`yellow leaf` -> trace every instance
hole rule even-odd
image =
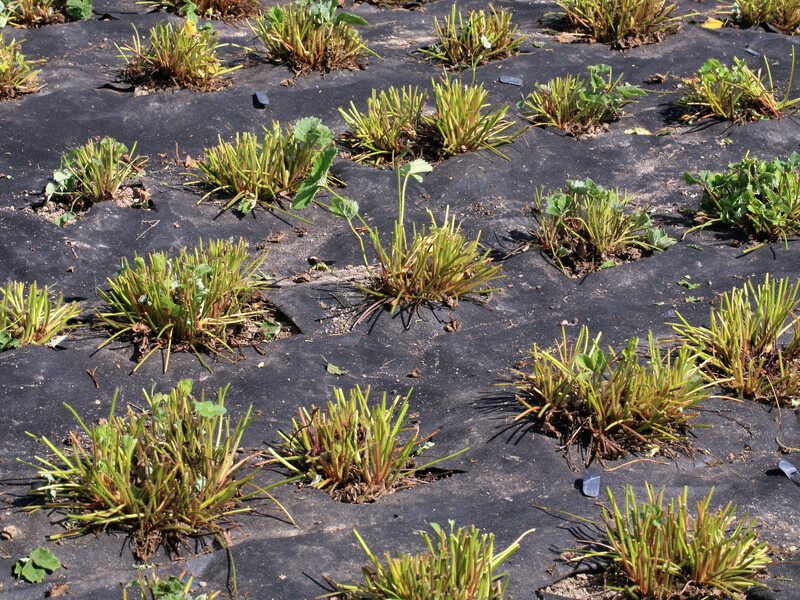
[[[624,130],[624,134],[639,135],[653,135],[648,129],[640,126]]]
[[[193,37],[197,35],[197,30],[196,23],[190,19],[186,19],[183,27],[183,31],[188,35]]]
[[[709,18],[706,22],[701,25],[701,27],[711,29],[718,29],[724,26],[723,21],[713,18]]]

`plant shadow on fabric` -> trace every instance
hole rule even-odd
[[[125,418],[115,415],[116,394],[107,420],[88,426],[72,407],[65,404],[81,426],[81,431],[69,435],[67,449],[46,438],[29,434],[57,458],[51,459],[36,457],[36,464],[26,463],[35,468],[45,483],[32,492],[47,499],[44,507],[67,511],[68,532],[53,535],[50,539],[61,539],[110,528],[128,531],[132,537],[134,555],[145,561],[161,544],[171,553],[177,552],[184,537],[219,536],[222,530],[219,521],[252,510],[241,502],[262,493],[282,509],[270,494],[252,483],[256,469],[237,479],[250,460],[249,454],[239,454],[242,435],[252,421],[251,409],[233,425],[224,404],[227,387],[219,390],[216,402],[192,396],[192,380],[183,380],[167,394],[145,391],[145,409],[135,409],[129,404]],[[244,495],[243,488],[249,485],[256,489]]]

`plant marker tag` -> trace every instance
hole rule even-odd
[[[796,484],[800,486],[800,474],[793,464],[786,460],[781,460],[778,464],[778,466],[785,475],[792,481]]]
[[[592,497],[596,497],[599,495],[600,487],[600,476],[598,473],[587,471],[583,477],[582,491],[585,496]]]
[[[498,80],[502,83],[511,85],[516,86],[522,86],[523,82],[522,78],[513,76],[501,76]]]
[[[270,103],[267,94],[263,92],[258,91],[253,94],[253,102],[254,108],[260,109],[264,109]]]

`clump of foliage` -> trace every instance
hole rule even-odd
[[[65,303],[61,294],[55,303],[51,301],[48,286],[39,289],[35,281],[27,286],[21,282],[10,282],[0,292],[2,296],[0,303],[0,351],[25,345],[45,345],[56,346],[63,338],[57,335],[69,327],[68,323],[82,311],[76,302]]]
[[[453,78],[449,77],[438,82],[433,82],[433,91],[436,113],[426,120],[440,140],[442,156],[447,157],[480,149],[489,149],[502,156],[496,149],[497,146],[510,142],[525,130],[509,135],[501,135],[515,124],[505,119],[508,105],[493,106],[489,112],[482,112],[491,105],[487,104],[488,92],[481,86],[465,85]]]
[[[671,324],[680,337],[680,341],[692,349],[709,380],[746,398],[757,400],[783,403],[800,400],[800,316],[798,312],[800,281],[792,285],[788,279],[776,280],[767,275],[763,284],[754,287],[751,280],[742,288],[736,288],[722,295],[719,309],[711,309],[709,327],[692,326],[680,313],[676,315],[681,322]]]
[[[410,427],[408,414],[410,391],[404,398],[397,396],[389,403],[384,392],[381,402],[370,407],[368,403],[370,389],[362,390],[358,386],[347,393],[341,388],[334,388],[335,402],[328,402],[327,410],[312,406],[311,410],[300,408],[299,419],[293,419],[293,431],[288,434],[280,432],[283,443],[269,450],[274,458],[301,478],[308,480],[313,487],[325,490],[338,500],[350,502],[372,501],[397,490],[419,484],[416,474],[467,449],[422,465],[417,464],[416,459],[423,451],[433,446],[431,439],[435,433],[421,438],[418,426]]]
[[[361,246],[363,260],[372,281],[372,287],[361,289],[377,299],[361,316],[356,324],[380,308],[391,307],[393,312],[400,305],[415,308],[422,304],[444,303],[453,308],[464,295],[490,294],[497,290],[484,287],[487,283],[500,277],[500,266],[492,266],[488,251],[479,253],[479,236],[468,243],[447,208],[442,226],[438,226],[432,212],[428,211],[432,223],[430,230],[414,228],[410,237],[407,233],[404,218],[406,185],[410,176],[422,182],[422,175],[432,170],[431,165],[418,159],[404,165],[397,171],[398,183],[398,215],[388,249],[382,245],[377,227],[370,227],[359,213],[357,203],[351,199],[335,195],[329,208],[333,214],[345,218]],[[353,224],[354,217],[358,219],[369,235],[370,242],[378,258],[378,267],[371,266],[367,258],[363,240]]]
[[[790,35],[800,35],[800,3],[796,0],[734,0],[729,13],[732,21],[738,26],[746,28],[756,25],[767,25]]]
[[[340,107],[339,111],[350,130],[349,137],[357,152],[352,158],[358,162],[368,162],[379,164],[385,161],[391,163],[406,150],[413,152],[413,145],[424,132],[422,117],[422,110],[426,103],[427,89],[420,92],[418,87],[407,86],[400,88],[391,87],[387,90],[378,91],[373,88],[371,97],[367,101],[367,113],[360,112],[351,100],[349,110]]]
[[[689,411],[707,398],[707,386],[697,365],[698,352],[688,347],[663,353],[654,342],[651,334],[648,339],[649,359],[646,365],[639,365],[637,353],[638,338],[631,338],[620,352],[610,348],[607,353],[599,345],[601,333],[592,340],[585,325],[574,344],[570,344],[562,327],[562,340],[552,348],[544,349],[535,344],[522,366],[513,371],[518,378],[511,384],[521,392],[516,398],[526,408],[516,419],[534,416],[542,421],[543,432],[556,435],[563,439],[565,451],[575,442],[585,444],[588,449],[587,465],[593,458],[618,458],[625,450],[664,449],[671,447],[685,447],[683,432],[697,414]]]
[[[536,126],[553,126],[577,137],[590,136],[607,130],[609,123],[617,119],[621,113],[621,107],[646,94],[641,88],[627,83],[620,85],[622,74],[614,81],[611,66],[603,64],[586,67],[589,72],[589,80],[570,74],[563,78],[558,77],[545,84],[536,83],[536,90],[520,101],[517,105],[521,110],[523,115]]]
[[[800,233],[800,156],[793,152],[786,161],[776,158],[772,162],[747,156],[739,163],[730,163],[726,172],[701,171],[697,177],[687,172],[683,178],[688,185],[700,184],[703,188],[698,217],[702,222],[694,229],[703,228],[718,223],[729,225],[742,229],[758,240],[766,242],[780,238],[787,242],[787,236]]]
[[[472,68],[490,61],[506,58],[519,52],[519,47],[526,36],[515,37],[517,26],[511,26],[511,13],[505,10],[497,11],[490,5],[491,14],[487,15],[483,10],[470,11],[465,21],[462,13],[457,10],[457,6],[453,3],[450,16],[445,18],[444,25],[439,24],[438,18],[434,20],[435,32],[439,39],[439,43],[421,51],[431,59],[435,59],[454,69]]]
[[[0,100],[10,99],[40,90],[42,86],[38,85],[37,78],[40,71],[31,69],[33,62],[26,59],[24,55],[19,51],[19,47],[24,40],[18,42],[12,38],[10,42],[6,42],[2,34],[0,34]]]
[[[650,484],[646,483],[647,500],[638,504],[632,486],[625,486],[625,508],[619,506],[610,489],[606,490],[611,507],[602,511],[608,540],[603,551],[584,551],[584,556],[613,561],[613,568],[628,581],[624,587],[609,587],[625,593],[628,597],[662,600],[678,597],[691,586],[705,597],[727,596],[738,597],[748,589],[761,584],[755,581],[756,575],[770,564],[767,543],[759,543],[754,519],[747,521],[748,513],[736,524],[736,507],[729,503],[716,511],[709,510],[714,489],[696,503],[696,514],[690,513],[687,489],[664,505],[663,488],[656,494]]]
[[[590,179],[583,181],[568,181],[567,189],[554,191],[545,194],[543,189],[537,191],[532,213],[534,227],[532,234],[536,244],[556,262],[565,274],[584,274],[641,258],[643,252],[666,249],[676,242],[662,230],[653,226],[649,207],[635,206],[631,212],[627,210],[632,199],[626,193],[621,197],[618,190],[607,190]]]
[[[734,57],[732,67],[725,66],[716,59],[708,59],[692,78],[683,80],[686,90],[683,97],[676,102],[685,111],[681,118],[689,123],[705,118],[718,118],[731,121],[738,125],[751,121],[779,118],[788,113],[797,112],[800,98],[789,99],[794,67],[794,57],[792,61],[792,71],[785,96],[782,100],[776,96],[769,64],[765,58],[766,74],[760,69],[755,72],[748,67],[746,61]]]
[[[643,44],[658,43],[667,36],[680,30],[680,17],[672,17],[678,2],[668,4],[666,0],[558,0],[557,5],[563,10],[562,14],[572,29],[585,33],[600,42],[619,49],[631,48]]]
[[[43,581],[45,576],[59,569],[62,565],[58,558],[49,550],[40,546],[34,550],[26,557],[20,558],[15,564],[13,568],[13,573],[16,578],[21,579],[29,583],[39,583]]]
[[[429,116],[421,114],[426,102],[427,90],[420,91],[416,88],[391,88],[379,94],[374,90],[367,104],[367,113],[360,113],[351,101],[350,110],[338,109],[351,131],[346,136],[352,143],[355,152],[354,160],[377,164],[386,163],[394,164],[401,157],[423,157],[434,162],[459,154],[485,148],[503,157],[496,147],[510,142],[525,130],[504,134],[515,124],[505,118],[509,105],[492,106],[487,102],[488,92],[480,85],[463,85],[455,78],[447,78],[438,82],[432,81],[435,112]]]
[[[137,579],[125,584],[121,582],[122,600],[214,600],[220,596],[218,590],[198,595],[193,595],[194,590],[192,589],[193,577],[189,577],[187,581],[183,582],[183,577],[167,576],[162,578],[155,573],[145,576],[140,572]],[[128,594],[131,589],[135,590]]]
[[[260,4],[255,0],[197,0],[196,4],[193,0],[144,0],[136,3],[145,5],[182,15],[197,16],[207,19],[219,19],[225,21],[231,21],[254,15],[260,12]]]
[[[216,51],[223,46],[218,43],[216,34],[208,23],[199,29],[196,25],[196,17],[189,15],[181,28],[173,28],[173,23],[159,23],[151,29],[147,45],[143,44],[136,27],[133,42],[118,49],[126,64],[122,72],[122,80],[133,85],[157,89],[162,89],[176,86],[203,91],[214,90],[229,85],[229,81],[222,76],[242,67],[223,68]]]
[[[267,285],[266,278],[258,272],[267,254],[253,260],[247,251],[246,243],[240,239],[236,245],[230,240],[209,241],[205,248],[201,239],[198,247],[192,253],[184,247],[176,258],[170,258],[163,252],[151,252],[146,259],[136,255],[133,266],[123,257],[120,270],[107,281],[109,291],[99,290],[98,295],[107,305],[107,311],[98,310],[98,315],[107,326],[116,332],[102,347],[123,334],[138,342],[139,364],[134,371],[159,348],[167,347],[164,370],[167,371],[171,350],[192,350],[203,364],[209,368],[197,351],[202,348],[224,358],[233,353],[232,345],[255,344],[268,338],[275,324],[271,319],[271,311],[260,291]]]
[[[0,28],[8,24],[18,27],[36,28],[55,23],[60,23],[67,20],[74,21],[92,19],[92,0],[10,0],[5,3],[0,2]]]
[[[108,136],[99,141],[91,139],[84,145],[71,150],[61,158],[61,166],[53,173],[54,182],[48,183],[45,190],[45,196],[48,201],[52,199],[68,207],[69,215],[74,216],[74,212],[85,212],[95,203],[114,199],[126,181],[145,176],[144,166],[148,158],[135,155],[136,143],[130,150],[123,144]]]
[[[130,531],[136,557],[146,560],[160,544],[175,552],[183,537],[219,534],[218,520],[249,510],[240,503],[264,489],[244,495],[242,489],[252,481],[257,469],[237,479],[251,457],[239,454],[242,433],[252,421],[251,409],[233,425],[224,404],[227,387],[219,390],[217,401],[206,401],[203,393],[198,400],[192,393],[192,380],[182,380],[167,394],[144,391],[146,404],[143,410],[128,405],[125,417],[115,415],[116,393],[107,421],[87,425],[72,407],[65,405],[79,422],[82,432],[70,434],[68,450],[45,438],[31,435],[57,457],[53,462],[36,456],[38,475],[47,482],[33,492],[48,499],[47,507],[65,510],[76,528],[50,537],[58,539],[109,528]]]
[[[218,146],[205,149],[205,159],[197,162],[195,167],[201,172],[193,183],[200,183],[213,188],[204,198],[221,191],[232,197],[225,208],[238,204],[237,209],[243,213],[249,213],[259,204],[275,207],[275,202],[281,207],[281,198],[295,194],[303,188],[303,184],[313,172],[315,163],[322,157],[337,153],[333,145],[333,133],[318,118],[308,117],[299,121],[289,130],[283,132],[279,123],[273,122],[271,131],[264,127],[263,141],[259,142],[257,135],[249,133],[237,134],[233,143],[223,141],[220,136]]]
[[[251,25],[251,29],[264,46],[270,58],[276,61],[285,62],[297,75],[313,71],[327,71],[339,69],[353,69],[363,67],[367,62],[367,57],[371,52],[352,25],[368,25],[364,19],[356,15],[338,10],[338,0],[296,0],[295,4],[278,5],[272,8],[266,16],[260,15]]]
[[[516,552],[522,539],[533,530],[525,532],[504,550],[494,553],[494,534],[481,533],[476,527],[455,529],[454,521],[450,521],[450,531],[443,530],[437,523],[430,523],[434,533],[433,538],[425,532],[420,532],[427,551],[418,551],[412,554],[401,553],[391,556],[388,552],[384,555],[385,565],[371,551],[355,529],[354,534],[373,565],[363,567],[364,582],[354,585],[337,584],[338,591],[330,595],[343,600],[428,600],[434,598],[444,600],[506,600],[505,590],[508,582],[508,573],[497,573],[498,567]]]

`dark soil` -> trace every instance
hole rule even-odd
[[[529,528],[536,528],[504,568],[511,574],[507,592],[519,600],[543,598],[538,590],[574,572],[576,564],[559,561],[560,552],[600,533],[564,512],[598,520],[597,500],[581,496],[579,460],[572,471],[556,440],[533,421],[513,422],[521,407],[509,388],[496,386],[535,343],[548,347],[566,326],[569,338],[584,324],[615,348],[633,336],[670,338],[677,310],[693,324],[705,325],[719,294],[765,276],[799,277],[800,246],[795,238],[743,254],[749,240],[722,227],[694,233],[662,253],[572,279],[535,248],[516,253],[530,223],[522,212],[538,188],[559,189],[569,179],[587,179],[628,192],[653,208],[654,222],[678,240],[691,225],[682,210],[696,210],[701,191],[683,184],[684,171],[722,170],[748,153],[768,160],[798,150],[800,126],[795,118],[734,125],[709,119],[693,126],[681,123],[675,105],[682,83],[710,57],[730,64],[735,55],[757,69],[768,56],[777,88],[788,85],[794,38],[761,29],[704,29],[701,16],[661,42],[620,52],[595,43],[566,44],[544,31],[555,2],[498,0],[495,7],[512,9],[521,34],[530,34],[519,55],[479,67],[475,74],[494,104],[513,103],[539,83],[601,63],[651,92],[601,135],[579,140],[551,128],[531,128],[500,150],[511,160],[483,151],[443,160],[421,183],[409,182],[405,221],[428,224],[427,208],[439,219],[449,204],[469,238],[477,235],[500,261],[506,278],[489,303],[378,313],[352,328],[366,298],[351,283],[363,281],[360,249],[345,223],[316,206],[301,214],[310,224],[259,208],[246,217],[199,200],[203,192],[185,185],[188,159],[236,133],[316,115],[338,135],[346,130],[337,108],[353,102],[363,110],[372,89],[406,85],[425,87],[443,72],[414,52],[434,42],[433,19],[450,14],[447,0],[414,4],[413,11],[359,4],[350,9],[371,23],[360,32],[382,59],[370,57],[367,69],[298,76],[241,48],[257,45],[247,26],[216,22],[224,66],[244,65],[230,75],[231,85],[214,92],[169,90],[146,94],[114,82],[124,65],[116,49],[164,19],[180,25],[180,19],[125,0],[95,0],[95,19],[27,30],[21,50],[29,59],[43,59],[40,92],[0,103],[0,280],[38,281],[82,304],[87,319],[101,304],[95,292],[119,267],[119,258],[195,246],[200,238],[245,238],[253,253],[270,249],[265,266],[276,282],[265,294],[299,333],[243,352],[234,364],[205,355],[213,374],[191,353],[173,353],[166,375],[156,352],[133,376],[137,349],[122,341],[96,349],[110,334],[90,327],[74,330],[58,348],[26,347],[0,353],[0,530],[13,525],[17,533],[0,538],[0,596],[12,600],[41,598],[56,584],[68,584],[70,599],[119,599],[119,582],[136,578],[130,541],[112,530],[54,544],[47,537],[60,532],[64,515],[51,511],[25,512],[36,470],[21,462],[45,451],[26,432],[60,441],[78,427],[65,402],[90,422],[108,416],[115,389],[119,405],[142,403],[142,388],[164,391],[186,377],[210,393],[230,383],[226,406],[235,420],[252,404],[257,418],[242,440],[247,451],[264,452],[302,407],[321,406],[333,398],[332,387],[372,386],[373,394],[411,394],[410,403],[423,435],[440,430],[423,460],[471,449],[439,467],[461,472],[363,504],[337,502],[322,491],[289,485],[271,490],[297,524],[261,500],[228,531],[232,553],[189,539],[178,560],[161,550],[150,560],[165,573],[191,572],[210,588],[233,592],[233,557],[239,596],[254,599],[308,600],[327,592],[326,577],[345,582],[359,580],[366,558],[351,530],[356,528],[375,554],[420,549],[419,531],[450,520],[494,533],[501,549]],[[781,458],[800,463],[791,449],[800,447],[800,423],[793,409],[716,397],[705,403],[697,422],[711,426],[689,432],[693,456],[625,456],[605,463],[601,484],[617,493],[628,483],[641,493],[646,481],[675,497],[687,485],[691,503],[715,488],[714,502],[735,504],[760,520],[762,537],[779,548],[798,546],[798,487],[775,467]],[[155,209],[133,210],[103,201],[62,229],[33,211],[63,153],[95,136],[111,136],[150,158],[144,182]],[[332,169],[369,223],[388,237],[396,211],[396,174],[339,158]],[[12,579],[12,564],[40,545],[50,548],[66,566],[37,586]],[[800,598],[800,572],[794,559],[777,561],[764,581],[781,598]],[[678,12],[711,11],[718,3],[680,0]],[[256,477],[260,486],[284,478],[285,472],[265,468]],[[674,130],[666,136],[624,134],[632,127]],[[259,110],[252,99],[255,91],[267,92],[270,103]],[[523,78],[521,88],[499,83],[501,74]],[[702,286],[690,292],[677,283],[688,275]],[[311,256],[332,269],[325,273],[308,269]],[[464,0],[459,8],[486,8],[484,1]],[[514,107],[507,114],[522,127],[525,121]],[[328,372],[329,362],[348,372],[342,376]]]

